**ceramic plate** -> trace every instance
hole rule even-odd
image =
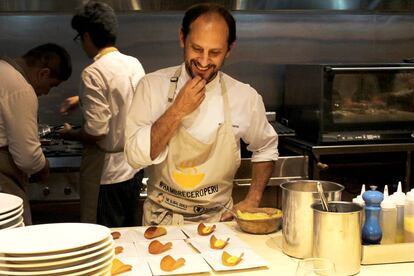
[[[23,210],[23,205],[21,205],[21,206],[13,210],[6,213],[0,215],[0,221],[4,220],[13,216],[14,216],[22,210]]]
[[[132,270],[121,274],[123,276],[151,276],[153,275],[148,265],[147,261],[143,258],[133,258],[121,257],[119,258],[124,264],[128,264],[132,266]]]
[[[22,217],[21,217],[23,213],[23,209],[20,210],[22,211],[20,211],[16,214],[11,217],[8,218],[4,220],[0,221],[0,229],[4,229],[8,227],[17,223]]]
[[[228,227],[228,226],[223,223],[205,223],[206,226],[211,226],[215,224],[216,225],[216,229],[210,234],[208,236],[212,234],[216,235],[223,234],[233,234],[233,236],[235,232]],[[197,231],[198,225],[200,224],[186,224],[188,225],[183,225],[181,228],[184,233],[190,238],[197,237],[204,237],[200,235],[199,235]]]
[[[244,242],[237,237],[233,235],[225,234],[221,234],[219,235],[215,235],[216,239],[226,240],[228,237],[229,239],[228,243],[224,249],[214,249],[210,247],[210,236],[201,237],[201,236],[194,238],[189,239],[189,241],[192,245],[194,247],[201,253],[211,251],[215,251],[228,250],[241,248],[244,249],[250,249],[250,247]]]
[[[11,211],[18,208],[18,207],[22,206],[23,202],[23,201],[21,198],[14,195],[9,194],[5,193],[0,193],[0,214],[3,215],[3,214]]]
[[[222,250],[216,251],[211,251],[202,253],[202,256],[215,271],[219,271],[238,270],[252,268],[260,267],[264,267],[269,266],[267,262],[250,249],[233,249],[229,250],[224,250],[231,255],[236,256],[240,256],[241,253],[244,253],[244,256],[242,257],[242,261],[238,264],[234,266],[227,266],[223,265],[221,259],[223,251]]]
[[[79,256],[87,254],[90,252],[95,251],[107,246],[112,243],[112,239],[113,238],[109,237],[102,242],[99,242],[76,251],[67,252],[65,253],[61,253],[50,255],[42,255],[32,256],[22,255],[25,257],[13,257],[5,256],[0,254],[0,263],[10,262],[19,263],[32,262],[51,261],[51,260],[72,258],[76,256]]]
[[[83,247],[105,240],[110,236],[110,232],[109,228],[97,224],[75,223],[58,223],[54,224],[42,224],[4,230],[0,231],[0,254],[21,254],[34,255],[38,254],[51,255],[65,252],[76,251]]]
[[[148,227],[141,227],[135,230],[133,230],[137,232],[137,240],[134,240],[134,242],[141,241],[151,241],[156,239],[160,241],[182,240],[187,238],[183,233],[178,226],[161,226],[166,228],[167,232],[165,235],[151,239],[147,239],[144,237],[144,233]]]
[[[173,271],[168,272],[161,270],[160,265],[161,259],[165,256],[146,257],[147,261],[154,276],[155,275],[173,275],[182,274],[199,273],[208,272],[212,270],[200,254],[193,254],[189,255],[183,254],[175,254],[170,256],[174,258],[174,259],[183,258],[185,259],[185,265]]]
[[[22,216],[20,216],[17,221],[17,223],[15,220],[13,223],[15,222],[15,224],[10,224],[12,225],[9,224],[6,228],[3,228],[3,230],[8,229],[15,228],[23,226],[24,222],[23,224],[23,220],[24,220]]]

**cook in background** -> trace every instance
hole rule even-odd
[[[69,124],[64,124],[64,129],[60,131],[62,138],[81,141],[84,145],[80,171],[80,192],[81,222],[97,223],[110,227],[117,227],[138,225],[137,213],[140,182],[139,177],[133,177],[139,171],[129,166],[123,154],[124,144],[124,133],[126,113],[130,106],[135,89],[140,78],[145,74],[142,66],[136,58],[122,54],[115,46],[118,23],[113,9],[105,3],[90,1],[72,18],[72,28],[76,30],[78,34],[75,39],[79,38],[83,49],[89,58],[93,59],[92,63],[83,70],[81,78],[80,96],[68,98],[61,106],[61,111],[64,115],[80,100],[83,117],[83,124],[80,130],[73,130]]]
[[[271,175],[274,161],[278,158],[277,144],[278,140],[277,135],[271,125],[267,121],[262,97],[251,87],[232,78],[220,70],[235,44],[236,34],[235,20],[228,10],[217,4],[199,4],[188,9],[184,16],[179,36],[180,44],[184,51],[184,63],[178,66],[162,69],[147,75],[140,81],[127,117],[125,153],[130,164],[137,169],[149,166],[148,196],[144,204],[144,224],[181,224],[185,222],[209,222],[232,219],[232,215],[222,207],[235,208],[258,207],[261,200],[263,191]],[[232,194],[233,178],[240,164],[240,138],[248,144],[248,149],[253,152],[252,159],[252,183],[245,199],[233,207]]]
[[[13,59],[6,57],[0,58],[0,183],[0,192],[12,194],[21,197],[24,202],[24,222],[26,226],[32,224],[29,201],[25,193],[25,186],[28,182],[28,176],[32,175],[36,180],[45,181],[49,175],[49,164],[42,151],[38,135],[38,125],[37,121],[38,111],[38,101],[37,97],[48,94],[50,90],[69,78],[72,72],[71,59],[66,50],[58,45],[49,43],[38,46],[30,50],[21,57]]]

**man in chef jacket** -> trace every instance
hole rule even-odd
[[[130,165],[136,168],[148,167],[149,176],[147,198],[144,204],[144,214],[143,221],[145,225],[170,224],[182,224],[188,222],[212,222],[228,220],[232,217],[223,206],[234,209],[259,206],[263,191],[271,175],[274,161],[278,158],[277,143],[279,138],[267,120],[262,97],[250,86],[234,79],[220,70],[235,45],[236,35],[235,21],[232,15],[220,5],[212,4],[198,4],[187,10],[183,19],[179,37],[184,56],[184,62],[180,65],[164,69],[148,74],[140,81],[127,117],[125,153]],[[252,151],[252,182],[246,198],[234,206],[231,197],[234,176],[240,164],[240,138],[248,144],[248,150]]]
[[[28,176],[32,175],[36,180],[45,181],[49,175],[49,164],[42,151],[38,133],[38,96],[47,95],[51,89],[69,78],[72,72],[71,59],[67,51],[59,45],[49,43],[35,47],[22,56],[14,59],[4,57],[0,57],[0,187],[0,192],[12,194],[22,198],[24,211],[23,215],[25,225],[32,224],[29,202],[25,192],[25,187],[28,183]]]
[[[89,1],[72,19],[72,27],[78,34],[75,38],[79,38],[86,55],[94,61],[84,69],[81,75],[81,85],[79,97],[75,96],[67,99],[61,110],[63,114],[74,105],[79,98],[84,122],[81,130],[74,130],[67,123],[61,132],[61,136],[66,139],[82,141],[84,146],[80,171],[80,188],[81,222],[96,223],[111,227],[135,226],[139,224],[137,213],[140,183],[134,177],[138,170],[131,167],[127,162],[123,154],[125,117],[131,103],[134,91],[140,78],[145,74],[141,63],[134,57],[123,54],[115,46],[118,23],[113,9],[105,3],[93,1]]]

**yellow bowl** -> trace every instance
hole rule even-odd
[[[282,222],[282,211],[278,209],[274,208],[248,208],[239,211],[249,214],[247,216],[243,216],[243,218],[238,215],[236,218],[238,224],[242,231],[253,234],[266,234],[274,232],[280,229]],[[257,214],[264,214],[262,213],[269,215],[269,218],[263,218],[263,216]],[[259,218],[255,220],[255,216]]]

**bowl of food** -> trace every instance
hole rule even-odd
[[[274,208],[248,208],[244,209],[235,211],[237,216],[235,218],[238,224],[242,231],[253,234],[266,234],[274,232],[280,229],[282,222],[282,211],[278,209]]]

